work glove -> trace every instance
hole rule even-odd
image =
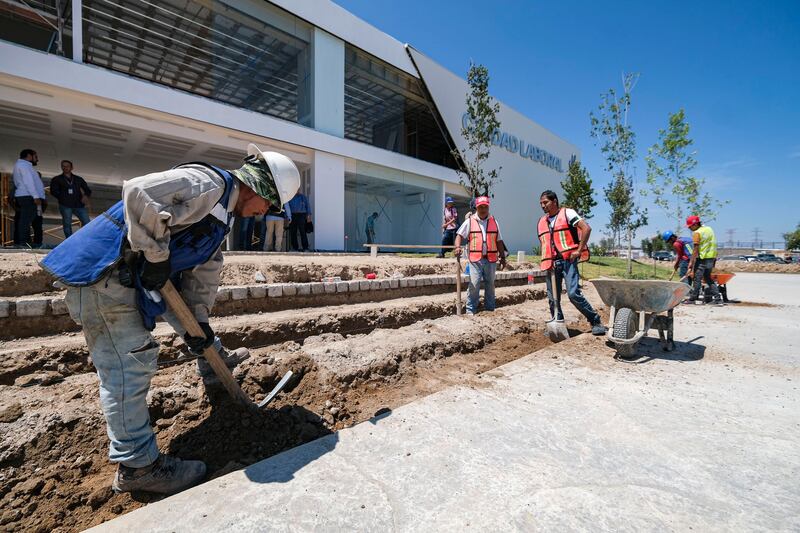
[[[141,285],[147,290],[158,290],[162,288],[169,279],[171,272],[171,267],[169,257],[167,260],[154,263],[144,260],[140,277]]]
[[[205,336],[203,337],[200,336],[196,337],[192,336],[187,333],[183,337],[185,342],[191,351],[196,354],[202,354],[204,350],[213,344],[215,336],[214,332],[208,322],[198,322]]]

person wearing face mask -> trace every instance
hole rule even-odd
[[[215,300],[223,263],[221,246],[235,217],[263,216],[271,205],[282,205],[294,196],[300,185],[300,174],[293,162],[281,153],[263,152],[251,143],[243,167],[227,171],[204,163],[190,163],[123,182],[122,200],[64,241],[45,257],[41,265],[68,288],[66,302],[72,319],[81,324],[100,382],[100,403],[106,419],[110,444],[109,459],[119,465],[111,487],[117,492],[138,491],[171,494],[194,485],[205,476],[205,463],[161,454],[151,427],[146,399],[151,379],[156,371],[159,346],[151,334],[156,318],[162,315],[183,338],[192,353],[198,355],[214,343],[229,368],[250,356],[244,347],[233,351],[225,350],[209,324],[209,312]],[[176,286],[206,335],[195,337],[188,335],[162,301],[152,295],[169,281]],[[198,371],[208,385],[214,373],[203,357],[198,358]]]
[[[591,227],[572,209],[560,206],[557,196],[553,191],[547,190],[540,195],[540,206],[544,212],[538,223],[538,234],[540,241],[542,258],[540,267],[548,273],[546,282],[551,315],[557,320],[564,320],[564,315],[555,296],[562,289],[562,283],[566,280],[567,294],[571,302],[587,319],[592,327],[592,334],[597,336],[606,334],[607,329],[602,323],[600,316],[584,296],[580,288],[580,276],[577,263],[589,260],[588,240],[591,233]],[[552,286],[555,278],[555,287]]]

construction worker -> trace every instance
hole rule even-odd
[[[444,258],[447,251],[446,247],[453,246],[455,239],[455,234],[457,227],[458,214],[453,197],[448,196],[445,200],[445,206],[443,214],[444,221],[441,227],[443,231],[442,240],[442,248],[437,258]]]
[[[490,199],[486,196],[481,196],[475,199],[476,212],[467,219],[459,228],[456,234],[454,251],[457,257],[462,257],[462,242],[467,241],[470,280],[469,284],[466,311],[468,315],[475,315],[479,304],[479,293],[481,280],[484,284],[484,310],[489,311],[495,311],[495,276],[498,260],[502,271],[506,264],[506,250],[497,221],[489,213]]]
[[[668,230],[662,233],[662,240],[667,244],[672,246],[676,257],[673,267],[673,271],[669,278],[670,282],[673,279],[675,274],[678,273],[681,280],[690,283],[687,275],[690,255],[692,252],[692,246],[681,238],[679,238],[671,231]]]
[[[183,460],[160,453],[150,424],[146,399],[151,380],[156,371],[159,346],[151,334],[157,316],[162,315],[183,337],[192,354],[199,354],[214,343],[229,368],[249,356],[246,349],[225,351],[209,324],[209,312],[215,300],[223,262],[220,246],[230,229],[234,217],[264,216],[270,205],[283,205],[298,191],[300,175],[292,160],[275,152],[263,152],[251,143],[243,167],[228,171],[201,163],[190,163],[123,182],[122,200],[60,244],[42,262],[43,267],[68,287],[66,301],[71,317],[81,325],[99,378],[101,407],[105,415],[110,443],[110,460],[119,464],[111,487],[117,492],[139,491],[172,494],[193,485],[204,477],[206,469],[204,462]],[[195,337],[188,335],[155,292],[169,280],[175,284],[206,335]],[[208,363],[200,357],[197,370],[203,377],[213,374]]]
[[[692,289],[686,302],[695,303],[699,298],[699,294],[702,283],[705,282],[707,293],[711,295],[712,301],[715,305],[724,305],[718,288],[711,275],[716,262],[717,252],[717,245],[714,232],[711,227],[702,225],[699,216],[692,215],[686,218],[686,225],[692,232],[693,248],[691,257],[689,261],[688,270],[693,278]]]
[[[551,276],[547,275],[546,282],[551,316],[558,320],[564,320],[563,312],[554,296],[562,290],[562,281],[566,281],[568,297],[573,304],[587,319],[592,327],[592,335],[604,335],[608,329],[602,324],[600,316],[584,296],[580,288],[580,276],[577,263],[589,260],[588,240],[591,233],[591,227],[573,209],[560,207],[556,193],[547,189],[540,195],[540,205],[544,213],[538,223],[537,231],[540,242],[542,258],[540,267],[547,272],[553,271],[556,287],[552,286]]]

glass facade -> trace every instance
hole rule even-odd
[[[421,176],[359,161],[355,167],[355,172],[346,172],[345,177],[345,249],[349,251],[365,251],[363,244],[367,243],[367,227],[374,228],[374,242],[386,244],[415,244],[434,245],[441,242],[441,182]]]
[[[137,0],[83,0],[84,31],[84,61],[153,82],[301,124],[312,125],[309,46],[311,26],[263,1],[250,9],[244,2],[239,9],[218,0],[173,0],[159,1]]]
[[[345,137],[351,139],[441,165],[456,168],[447,140],[420,80],[380,60],[353,46],[347,44],[345,48]]]

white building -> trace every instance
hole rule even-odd
[[[404,45],[328,0],[163,0],[74,0],[70,3],[53,0],[4,0],[0,8],[0,172],[9,173],[21,148],[32,148],[38,151],[44,181],[60,172],[60,159],[73,160],[76,172],[105,194],[108,205],[115,198],[124,179],[171,167],[180,162],[202,160],[232,169],[238,167],[248,141],[285,154],[295,160],[304,177],[303,189],[311,199],[315,226],[312,246],[322,250],[363,250],[366,217],[377,211],[376,242],[396,244],[439,244],[444,195],[454,195],[463,214],[469,198],[459,183],[450,147],[464,143],[460,135],[467,83],[410,45]],[[498,217],[511,250],[530,250],[535,238],[539,192],[549,188],[557,190],[571,156],[580,154],[576,147],[501,103],[501,128],[490,164],[502,167],[502,182],[495,188],[492,210]],[[58,16],[57,6],[70,6],[71,11]]]

